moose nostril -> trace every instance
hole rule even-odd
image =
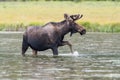
[[[82,33],[85,34],[86,32],[85,28],[83,31],[82,29]]]
[[[84,28],[80,33],[81,35],[86,34],[86,30]]]

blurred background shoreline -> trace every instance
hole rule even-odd
[[[56,0],[1,0],[0,3],[0,31],[23,31],[29,26],[41,26],[49,22],[59,22],[65,19],[64,18],[63,14],[65,13],[72,14],[83,14],[83,18],[76,23],[80,23],[78,24],[85,26],[88,32],[120,32],[120,22],[119,24],[120,18],[119,19],[120,13],[120,4],[119,0],[104,0],[100,1],[96,0],[88,0],[90,1],[82,0],[72,0],[68,1],[58,0],[54,1]]]

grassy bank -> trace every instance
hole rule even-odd
[[[81,22],[80,25],[82,25],[86,28],[88,32],[120,32],[120,23],[106,24],[91,23],[87,22]],[[37,23],[32,23],[27,25],[22,23],[18,24],[0,24],[0,31],[23,31],[29,26],[37,26],[35,25],[40,26],[44,25],[39,23],[35,22]]]
[[[0,2],[0,30],[23,30],[29,25],[42,25],[48,22],[52,21],[56,22],[60,21],[64,19],[63,16],[64,13],[74,14],[79,13],[84,15],[84,17],[82,19],[77,22],[81,24],[82,24],[86,27],[88,31],[97,31],[102,32],[106,31],[107,32],[119,32],[120,30],[119,31],[120,23],[119,25],[120,17],[119,19],[120,13],[120,2],[104,1],[92,2],[88,1],[78,2],[78,3],[67,1],[57,2],[51,2],[53,1],[47,2],[42,1],[38,2]]]

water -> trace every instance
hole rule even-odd
[[[71,37],[70,38],[68,34],[65,39],[70,41],[73,45],[74,53],[72,54],[70,53],[70,49],[66,46],[59,48],[59,56],[57,57],[53,57],[52,55],[52,51],[50,50],[43,51],[38,53],[38,57],[33,57],[30,49],[26,52],[27,57],[22,57],[20,53],[21,53],[21,49],[22,35],[24,33],[2,33],[1,31],[0,36],[0,80],[120,80],[120,34],[118,33],[113,33],[115,34],[109,33],[87,33],[86,35],[82,36],[78,34],[76,34]]]

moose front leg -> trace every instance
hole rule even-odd
[[[70,47],[71,53],[73,53],[72,44],[70,42],[66,41],[62,41],[62,45],[60,46],[68,45]]]
[[[58,48],[57,47],[53,47],[52,49],[54,57],[55,56],[59,55],[58,54]]]

